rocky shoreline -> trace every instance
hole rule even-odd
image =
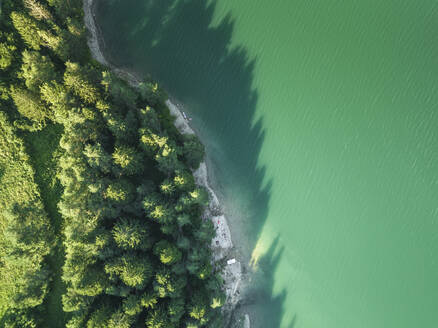
[[[233,246],[230,229],[226,217],[222,214],[221,205],[215,192],[210,185],[208,177],[208,168],[205,160],[197,170],[193,172],[197,184],[204,187],[209,193],[210,198],[210,202],[204,213],[204,217],[212,220],[216,231],[216,235],[211,244],[215,263],[225,259],[232,260],[230,263],[225,265],[222,276],[224,280],[224,287],[227,298],[224,308],[224,312],[226,316],[226,321],[230,321],[233,311],[240,302],[242,293],[242,266],[240,262],[229,258]],[[83,6],[84,10],[84,20],[86,27],[90,33],[88,39],[88,45],[94,59],[106,66],[110,67],[112,71],[132,85],[137,87],[142,80],[136,76],[132,72],[113,66],[105,57],[101,48],[101,41],[93,12],[95,4],[95,0],[84,0]],[[166,103],[172,115],[176,118],[174,123],[177,129],[183,134],[196,134],[184,116],[181,108],[174,104],[171,100],[167,100]],[[248,315],[245,315],[244,322],[244,328],[250,328],[250,320]]]

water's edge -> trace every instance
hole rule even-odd
[[[209,192],[210,200],[209,206],[205,209],[203,216],[212,220],[216,231],[216,235],[212,242],[211,246],[213,251],[214,261],[219,261],[230,255],[231,251],[234,247],[232,242],[231,233],[226,217],[222,213],[220,203],[216,193],[211,186],[209,182],[208,167],[204,160],[197,170],[193,172],[197,184],[205,188]],[[103,40],[100,35],[95,19],[94,11],[96,3],[94,0],[84,0],[83,5],[85,26],[89,32],[88,43],[93,58],[103,65],[109,67],[113,72],[136,88],[142,81],[141,77],[136,77],[135,73],[116,66],[109,62],[103,53],[101,43]],[[222,275],[227,298],[224,310],[226,321],[230,320],[233,312],[241,300],[242,290],[244,288],[243,279],[242,266],[240,262],[236,262],[225,266]],[[174,104],[171,100],[167,100],[166,103],[172,115],[176,118],[174,124],[181,134],[195,134],[195,132],[187,120],[184,116],[181,108]],[[244,328],[250,328],[250,319],[247,313],[244,319]]]

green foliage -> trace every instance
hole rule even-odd
[[[107,122],[108,127],[114,136],[119,142],[128,144],[135,140],[137,136],[137,119],[135,113],[129,110],[125,117],[125,118],[119,113],[114,113],[110,111],[105,111],[104,116]]]
[[[168,308],[168,315],[170,319],[171,322],[175,323],[179,323],[182,316],[184,315],[185,311],[185,302],[183,298],[174,298],[170,300]]]
[[[151,279],[152,275],[152,267],[150,261],[144,257],[140,257],[134,253],[126,253],[121,257],[116,258],[105,265],[105,272],[109,274],[112,279],[116,277],[120,278],[120,280],[128,286],[140,289],[144,288],[147,282]]]
[[[49,20],[53,19],[52,15],[51,14],[47,8],[41,3],[35,0],[23,0],[25,6],[31,16],[38,20]]]
[[[50,59],[46,56],[43,56],[39,53],[35,51],[29,51],[25,50],[22,55],[23,63],[20,76],[24,79],[26,87],[30,90],[34,92],[39,92],[40,87],[46,82],[56,80],[57,76],[54,65]]]
[[[135,108],[138,97],[138,93],[128,86],[126,82],[117,77],[113,74],[109,72],[103,72],[102,84],[105,88],[105,89],[110,95],[114,103],[119,106],[126,106],[130,108]]]
[[[45,124],[46,120],[50,114],[49,110],[44,105],[38,95],[26,89],[12,86],[11,89],[11,96],[18,111],[22,116],[31,121],[37,124],[42,128]]]
[[[191,304],[190,304],[188,309],[190,317],[198,321],[201,325],[205,324],[208,320],[207,318],[208,308],[205,301],[205,296],[198,291],[196,291],[191,300]]]
[[[62,297],[63,309],[67,312],[76,312],[86,310],[89,305],[91,300],[88,296],[81,295],[71,288],[67,288],[67,293],[65,293]]]
[[[169,268],[163,267],[157,271],[155,276],[154,289],[159,297],[162,298],[170,297],[173,298],[181,297],[181,292],[185,287],[187,283],[185,276],[180,276],[176,274],[169,270]]]
[[[41,36],[41,28],[35,19],[31,17],[24,13],[14,11],[11,14],[11,18],[14,26],[27,46],[34,50],[40,50],[41,46],[44,42]]]
[[[154,309],[158,302],[158,295],[153,291],[147,291],[142,295],[141,300],[141,305],[147,309]]]
[[[162,193],[168,196],[169,196],[173,195],[175,191],[175,187],[171,180],[170,179],[167,179],[160,185],[160,189]]]
[[[209,200],[207,191],[203,188],[197,188],[190,192],[189,193],[189,199],[188,201],[192,203],[197,204],[201,206],[205,206],[207,205]]]
[[[129,203],[130,200],[133,196],[133,187],[129,181],[125,180],[120,180],[115,182],[108,185],[105,192],[105,197],[110,200],[116,203],[123,204]]]
[[[153,131],[160,131],[161,127],[159,119],[157,113],[152,107],[148,106],[146,106],[146,108],[140,110],[140,114],[141,126],[144,128],[148,128],[152,130]]]
[[[188,321],[185,327],[188,328],[198,328],[200,327],[198,323],[191,320],[189,321]]]
[[[163,102],[167,99],[167,96],[165,92],[159,87],[158,83],[154,82],[144,82],[140,84],[138,89],[142,98],[143,99],[148,101],[148,102],[151,106],[155,106]]]
[[[88,104],[92,104],[97,102],[99,98],[99,92],[96,86],[91,83],[84,69],[81,69],[78,63],[66,62],[66,70],[64,74],[64,83],[68,89],[72,91],[74,95],[79,97]]]
[[[177,217],[177,222],[179,226],[180,227],[184,227],[186,225],[190,225],[191,223],[191,218],[189,214],[182,214]],[[184,242],[181,244],[184,245],[188,243]],[[179,247],[181,248],[185,248],[187,247],[181,246]],[[186,238],[185,240],[187,240]]]
[[[159,258],[162,263],[166,265],[170,265],[174,264],[180,260],[182,255],[178,248],[167,241],[163,240],[155,244],[154,249],[154,254]]]
[[[3,70],[7,69],[12,63],[14,59],[16,48],[14,45],[10,45],[6,43],[0,42],[0,69]]]
[[[41,85],[40,88],[41,99],[48,105],[53,115],[54,120],[58,123],[62,124],[67,120],[69,107],[70,106],[71,98],[68,93],[64,85],[60,84],[55,81],[46,82]]]
[[[146,327],[149,328],[171,328],[170,324],[169,324],[166,312],[163,309],[159,308],[161,309],[157,309],[150,312],[148,317],[146,321]]]
[[[213,223],[210,221],[203,221],[201,224],[200,229],[196,231],[194,235],[196,239],[197,239],[202,242],[207,242],[213,239],[216,233],[215,230]]]
[[[140,296],[135,294],[130,294],[123,302],[123,310],[125,314],[132,316],[134,316],[142,312],[142,300]]]
[[[130,328],[133,322],[133,318],[130,316],[126,314],[121,311],[117,311],[111,315],[110,319],[109,319],[107,328]]]
[[[193,318],[198,320],[202,322],[202,321],[204,318],[206,313],[206,309],[204,306],[200,305],[194,305],[190,308],[190,312],[189,315]]]
[[[17,137],[15,129],[9,123],[5,114],[0,111],[0,167],[4,173],[0,175],[0,289],[0,313],[8,308],[10,316],[17,315],[16,320],[25,326],[32,326],[24,316],[27,310],[41,305],[47,293],[49,273],[48,267],[45,261],[47,256],[50,252],[53,240],[52,230],[41,200],[39,192],[34,180],[34,172],[29,163],[29,159],[21,139]],[[11,323],[7,324],[12,327],[18,323]]]
[[[83,14],[82,9],[82,0],[71,0],[67,1],[63,0],[47,0],[48,4],[55,9],[56,12],[58,17],[61,21],[65,21],[68,17],[82,17]]]
[[[100,171],[106,174],[110,172],[112,167],[112,160],[110,155],[104,149],[101,144],[98,143],[93,145],[89,144],[85,146],[83,153],[86,157],[88,165],[92,168]]]
[[[29,310],[18,310],[16,311],[12,311],[8,313],[7,314],[4,321],[4,327],[7,328],[37,328],[38,326],[34,316]]]
[[[121,221],[117,222],[112,230],[113,236],[116,243],[118,247],[125,250],[136,249],[146,250],[151,248],[151,237],[146,225],[138,220],[130,219],[122,219]]]
[[[108,321],[111,315],[112,311],[113,310],[109,307],[110,306],[104,305],[95,310],[90,316],[86,324],[86,328],[106,328],[108,324]],[[82,325],[79,326],[82,327]]]
[[[67,322],[66,327],[67,328],[79,328],[84,327],[86,321],[85,319],[85,315],[82,313],[77,313],[72,316],[72,318]],[[95,326],[98,327],[100,326]]]
[[[192,174],[191,174],[187,171],[177,171],[179,170],[175,171],[174,181],[173,182],[176,188],[180,190],[185,191],[193,190],[195,187],[194,178]]]
[[[179,160],[178,156],[180,152],[177,146],[173,142],[169,142],[162,146],[155,155],[155,159],[157,162],[159,170],[167,174],[171,173],[182,168],[182,165]]]
[[[224,295],[220,295],[216,297],[213,297],[212,301],[210,305],[210,307],[214,309],[223,306],[225,302],[225,297]]]
[[[139,174],[144,169],[143,162],[142,154],[138,152],[135,148],[126,146],[117,146],[112,156],[114,161],[116,165],[116,172],[120,174],[131,175]]]
[[[187,165],[193,169],[197,169],[202,161],[205,155],[205,151],[204,147],[197,137],[197,136],[192,134],[184,135],[184,139],[183,152]]]

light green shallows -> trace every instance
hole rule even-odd
[[[97,14],[104,34],[108,53],[115,63],[142,73],[149,72],[178,100],[184,103],[195,127],[207,144],[219,189],[223,194],[235,230],[246,235],[236,241],[257,272],[252,281],[252,290],[246,310],[257,314],[256,327],[315,328],[402,328],[437,326],[438,284],[438,6],[437,0],[220,0],[215,3],[205,1],[131,0],[127,1],[101,1]]]

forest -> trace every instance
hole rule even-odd
[[[88,35],[83,22],[82,0],[3,0],[0,4],[0,309],[0,327],[11,328],[61,327],[74,328],[126,328],[130,327],[169,328],[223,327],[221,308],[225,300],[220,266],[212,262],[211,241],[215,234],[213,223],[202,215],[208,202],[208,192],[195,184],[192,172],[204,158],[204,147],[194,135],[181,135],[173,125],[173,120],[165,103],[166,95],[153,80],[147,79],[135,89],[91,58],[86,41]]]

